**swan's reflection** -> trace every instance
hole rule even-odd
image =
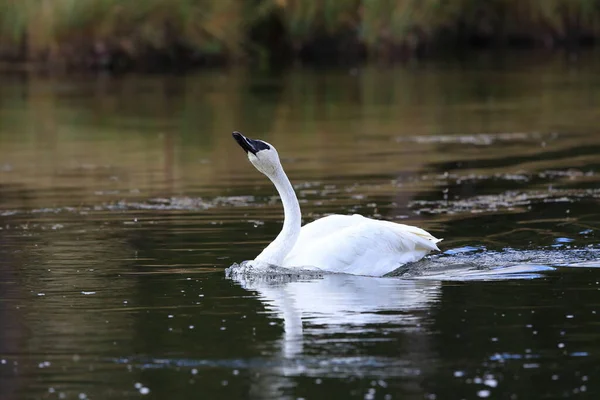
[[[239,276],[232,278],[247,290],[256,291],[267,309],[284,322],[284,333],[275,355],[275,367],[255,383],[255,389],[264,395],[266,390],[273,396],[282,394],[283,389],[294,384],[288,377],[300,375],[319,377],[335,376],[344,377],[355,375],[381,378],[410,374],[410,369],[420,375],[422,366],[420,360],[426,359],[431,347],[422,325],[431,305],[438,300],[440,281],[418,281],[339,274],[331,274],[318,279],[290,279],[286,281],[250,276]]]

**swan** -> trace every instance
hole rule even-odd
[[[274,146],[264,141],[251,139],[234,130],[232,136],[247,154],[248,159],[254,167],[272,181],[282,201],[284,212],[284,222],[281,232],[256,258],[247,265],[273,265],[286,268],[316,268],[330,272],[374,276],[382,276],[407,263],[417,261],[432,251],[440,251],[436,244],[441,241],[422,229],[407,225],[367,218],[361,215],[330,215],[301,226],[301,210],[294,190],[282,166],[277,152]]]

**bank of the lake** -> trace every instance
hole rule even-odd
[[[350,63],[365,60],[399,60],[478,48],[565,48],[571,51],[594,45],[600,36],[600,0],[495,0],[483,1],[345,0],[315,1],[309,0],[148,0],[141,2],[124,2],[116,0],[91,0],[17,1],[0,0],[3,12],[0,16],[0,58],[3,68],[54,69],[139,69],[162,70],[214,65],[249,63],[260,65],[298,61],[309,63]]]

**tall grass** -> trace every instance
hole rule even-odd
[[[305,46],[325,38],[337,38],[341,35],[352,36],[357,44],[365,47],[375,54],[403,47],[412,50],[421,46],[433,47],[453,41],[458,45],[469,45],[475,38],[498,44],[518,42],[550,46],[596,40],[600,37],[600,0],[256,0],[0,0],[0,57],[6,59],[63,64],[109,63],[116,58],[135,60],[154,55],[176,59],[180,57],[219,57],[225,59],[239,59],[247,56],[259,47],[264,52],[275,51],[270,47],[274,38],[253,42],[251,31],[260,26],[268,30],[277,24],[294,54]]]
[[[0,7],[3,11],[0,17],[0,52],[27,60],[57,63],[73,61],[85,62],[85,57],[97,57],[118,53],[133,58],[148,52],[168,52],[178,48],[184,48],[191,52],[198,51],[208,54],[241,54],[244,0],[146,0],[134,1],[112,0],[0,0]]]
[[[445,43],[451,38],[460,45],[478,38],[501,44],[508,41],[547,45],[562,43],[574,44],[585,39],[597,39],[600,35],[600,1],[596,0],[455,0],[451,1],[437,0],[382,0],[363,2],[362,24],[366,41],[372,49],[383,43],[403,44],[410,45]]]

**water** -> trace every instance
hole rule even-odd
[[[1,399],[216,398],[446,398],[527,398],[598,397],[600,373],[600,244],[599,88],[598,62],[591,58],[574,64],[563,59],[488,61],[331,71],[294,71],[268,77],[242,70],[204,72],[188,76],[72,76],[66,79],[4,75],[0,89],[0,387]],[[251,167],[229,133],[237,129],[275,144],[297,192],[306,221],[331,213],[355,213],[418,225],[443,238],[442,252],[422,261],[417,269],[401,269],[384,278],[331,275],[307,277],[225,277],[225,267],[254,257],[277,233],[283,216],[271,184]]]

